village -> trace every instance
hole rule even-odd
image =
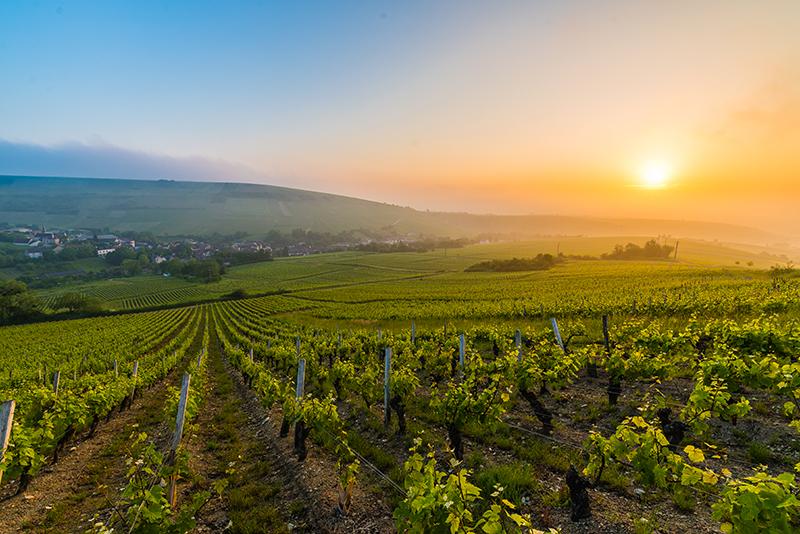
[[[44,288],[66,283],[150,274],[166,276],[180,276],[214,282],[230,266],[270,260],[276,257],[293,257],[350,250],[373,252],[411,252],[463,246],[467,241],[433,238],[416,235],[393,235],[374,232],[352,231],[337,234],[321,233],[295,229],[284,234],[273,229],[264,234],[264,239],[249,239],[243,234],[230,235],[159,237],[147,232],[121,231],[114,234],[107,230],[60,228],[31,225],[0,224],[0,269],[33,287]]]

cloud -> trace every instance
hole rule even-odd
[[[137,179],[155,180],[164,179],[195,181],[261,182],[267,181],[267,176],[245,166],[221,160],[214,160],[198,157],[180,158],[131,150],[107,144],[86,144],[74,142],[48,146],[29,143],[16,142],[0,139],[0,174],[17,175],[104,178]]]

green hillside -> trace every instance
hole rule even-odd
[[[491,233],[523,237],[557,235],[611,236],[622,235],[667,235],[759,244],[774,242],[781,238],[756,229],[730,225],[684,221],[613,219],[542,215],[504,216],[425,212],[409,208],[336,195],[265,185],[213,182],[192,182],[40,177],[2,176],[0,180],[0,223],[33,224],[69,228],[151,231],[159,235],[176,235],[244,232],[254,237],[262,236],[271,229],[286,231],[296,228],[333,232],[345,230],[393,228],[399,233],[420,233],[430,235],[465,237]]]

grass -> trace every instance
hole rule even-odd
[[[755,464],[768,464],[776,458],[769,447],[761,442],[753,441],[748,447],[747,451],[749,459]]]
[[[280,502],[278,495],[281,489],[280,483],[269,480],[274,478],[274,465],[270,459],[260,459],[265,455],[258,443],[240,430],[247,425],[247,416],[241,409],[240,401],[234,390],[233,382],[225,370],[218,354],[212,354],[209,363],[209,370],[213,375],[215,385],[214,396],[225,399],[212,418],[205,445],[207,451],[212,452],[219,465],[218,470],[227,473],[230,484],[224,493],[228,509],[227,514],[232,523],[230,531],[238,533],[277,532],[287,532],[286,519],[282,510],[285,503]],[[299,509],[292,513],[301,513]]]
[[[482,495],[488,496],[492,494],[497,486],[503,487],[501,496],[519,506],[522,502],[523,497],[531,498],[541,492],[541,487],[531,466],[520,462],[506,464],[487,467],[476,472],[474,476],[474,482],[482,491]]]

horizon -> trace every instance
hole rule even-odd
[[[800,16],[800,4],[788,1],[763,4],[707,1],[703,7],[602,1],[589,7],[575,3],[425,4],[417,3],[301,7],[245,3],[224,7],[202,2],[189,5],[61,3],[0,6],[0,67],[11,81],[0,92],[0,174],[257,183],[327,193],[431,211],[504,215],[533,215],[697,221],[752,227],[797,240],[800,224],[791,211],[800,195],[800,40],[791,23]]]
[[[565,213],[506,213],[434,210],[419,209],[417,207],[324,191],[297,188],[254,181],[230,181],[154,178],[146,178],[138,179],[92,176],[20,175],[0,174],[0,180],[7,178],[115,181],[152,182],[177,182],[191,184],[218,184],[249,185],[278,188],[323,195],[328,195],[372,203],[386,205],[398,208],[411,209],[419,213],[425,213],[451,215],[465,215],[481,217],[530,217],[574,219],[579,220],[617,221],[634,222],[638,221],[678,223],[708,225],[753,230],[769,235],[773,239],[789,238],[791,236],[774,233],[758,226],[742,225],[731,222],[722,222],[694,219],[596,216]],[[686,238],[704,240],[700,237],[687,235]],[[670,236],[680,238],[682,236]],[[795,246],[794,242],[789,246]]]

